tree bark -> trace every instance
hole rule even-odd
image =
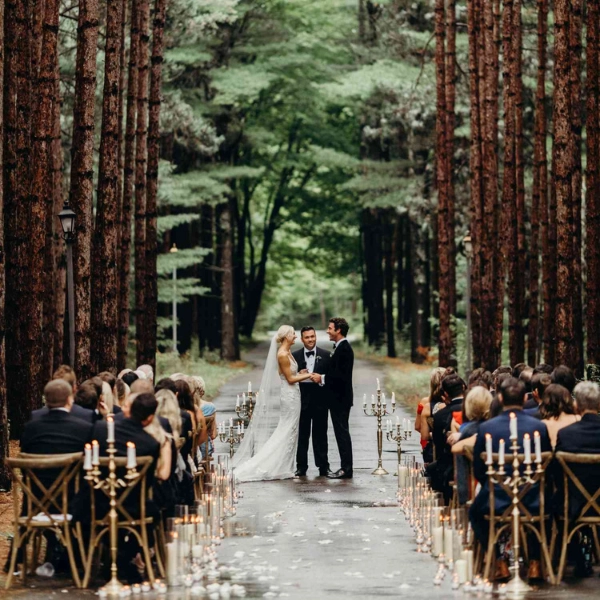
[[[427,259],[426,230],[420,220],[410,218],[411,240],[411,262],[413,270],[411,332],[411,362],[422,365],[426,360],[429,352],[428,334],[429,324],[428,320],[429,312],[427,305]]]
[[[575,371],[577,377],[584,377],[583,336],[582,275],[582,159],[581,154],[582,132],[582,115],[583,109],[582,100],[581,68],[582,34],[582,0],[572,0],[570,5],[569,44],[571,115],[571,134],[570,139],[573,169],[572,176],[573,244],[573,254],[572,287],[570,292],[573,314],[573,348],[574,354],[572,367]]]
[[[438,341],[440,366],[456,365],[453,316],[452,310],[453,294],[451,289],[454,260],[453,246],[454,230],[451,215],[449,188],[451,184],[449,180],[448,135],[447,93],[445,36],[446,22],[444,0],[435,0],[435,30],[436,46],[435,55],[436,77],[436,166],[438,197],[438,210],[437,214],[438,228],[439,292],[439,337]]]
[[[404,275],[403,271],[404,249],[403,222],[404,218],[403,214],[396,217],[394,248],[395,246],[396,273],[397,317],[396,328],[399,333],[402,333],[404,324],[403,317],[404,291],[403,279]]]
[[[117,352],[117,364],[119,370],[125,368],[127,364],[128,335],[130,318],[130,283],[131,225],[133,206],[135,166],[135,147],[137,104],[138,70],[139,38],[138,7],[140,0],[131,0],[130,50],[129,54],[125,141],[124,156],[124,168],[122,202],[121,211],[119,261],[118,271],[119,275],[119,332]]]
[[[600,74],[600,9],[597,3],[588,3],[587,26],[586,37],[587,41],[586,54],[587,69],[586,86],[587,105],[586,116],[587,144],[586,191],[586,261],[587,269],[586,292],[587,301],[586,310],[587,334],[587,363],[600,364],[600,245],[598,241],[600,237]]]
[[[537,29],[537,45],[538,55],[535,115],[533,182],[531,214],[530,276],[530,288],[528,339],[528,364],[533,365],[537,364],[540,358],[539,289],[539,272],[540,224],[541,230],[542,245],[547,248],[548,191],[546,141],[545,89],[546,63],[547,0],[538,0]]]
[[[574,248],[573,197],[573,149],[570,139],[572,134],[571,123],[570,57],[569,40],[570,4],[568,0],[555,0],[555,58],[554,81],[554,103],[553,186],[556,196],[557,251],[556,292],[556,345],[555,362],[574,368],[576,360],[576,351],[574,339],[573,305],[572,296],[575,285],[573,277],[574,259],[573,252]]]
[[[481,292],[481,284],[480,255],[482,243],[481,238],[485,233],[482,223],[484,205],[482,163],[482,139],[479,64],[481,60],[478,41],[481,34],[481,11],[480,0],[470,0],[467,4],[467,22],[469,45],[469,82],[471,134],[470,145],[470,185],[471,203],[470,216],[471,220],[470,231],[473,247],[471,287],[472,335],[474,362],[475,367],[479,366],[484,340],[482,340],[482,326],[480,296]]]
[[[80,0],[77,34],[77,47],[73,123],[73,138],[71,152],[71,165],[70,206],[76,214],[76,235],[73,247],[75,300],[75,370],[80,381],[87,379],[92,375],[91,354],[90,342],[91,338],[91,248],[92,226],[93,172],[94,126],[96,75],[96,62],[98,31],[98,0]]]
[[[118,304],[117,277],[117,253],[118,169],[118,115],[121,66],[122,2],[117,0],[107,4],[104,84],[96,217],[93,239],[92,288],[92,328],[94,339],[92,362],[97,373],[114,368],[117,357]]]
[[[166,0],[156,0],[153,27],[153,45],[151,63],[151,71],[149,111],[148,152],[145,238],[146,251],[145,268],[145,281],[146,285],[144,294],[146,307],[145,314],[146,321],[144,325],[143,362],[155,366],[156,345],[158,292],[157,285],[157,260],[158,248],[157,215],[158,180],[160,142],[160,119],[162,68],[164,47],[164,34],[166,11]]]
[[[144,330],[146,305],[145,296],[146,226],[146,184],[148,121],[149,58],[149,25],[150,15],[149,0],[139,0],[138,10],[139,26],[138,68],[137,109],[136,150],[135,169],[135,311],[136,333],[136,358],[137,364],[142,364],[145,353],[144,343],[146,339]]]
[[[237,345],[235,340],[237,329],[236,325],[234,279],[233,266],[233,233],[230,201],[221,207],[218,225],[220,232],[221,245],[220,260],[221,282],[221,356],[223,360],[233,361],[239,358],[236,349]]]
[[[4,177],[0,177],[0,490],[10,491],[12,482],[10,472],[6,464],[6,459],[9,455],[9,440],[8,417],[6,367],[5,361],[6,355],[5,335],[6,331],[5,316],[6,287],[5,270],[6,266],[4,236]],[[4,90],[4,62],[5,58],[4,45],[4,18],[5,8],[4,3],[0,3],[0,90]],[[4,135],[4,110],[3,94],[0,94],[0,165],[4,165],[3,159],[4,155],[3,149]]]

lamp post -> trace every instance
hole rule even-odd
[[[472,369],[472,324],[471,301],[471,288],[472,266],[473,250],[472,239],[469,231],[464,238],[463,241],[464,250],[467,262],[467,276],[466,299],[467,332],[467,363],[466,367],[467,375],[471,373]]]
[[[173,336],[173,352],[176,353],[178,352],[177,343],[177,295],[176,297],[177,289],[177,270],[176,265],[174,265],[172,278],[173,282],[173,297],[172,304],[173,322],[172,326]],[[178,250],[175,243],[172,247],[170,250],[171,253],[177,253]]]
[[[72,245],[75,239],[75,221],[76,213],[69,207],[68,202],[64,204],[62,211],[58,215],[61,225],[66,246],[67,268],[67,298],[69,321],[69,356],[70,366],[74,368],[75,348],[75,315],[74,290]]]

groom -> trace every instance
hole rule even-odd
[[[353,404],[353,392],[352,381],[354,358],[354,353],[346,337],[349,329],[347,321],[343,318],[337,317],[330,319],[327,331],[330,339],[334,344],[327,374],[315,379],[324,386],[329,399],[329,407],[341,461],[341,468],[336,472],[327,476],[333,479],[351,479],[353,475],[353,468],[352,445],[349,429],[349,420],[350,410]]]

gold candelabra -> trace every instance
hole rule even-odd
[[[240,443],[244,436],[244,427],[243,422],[236,426],[231,422],[227,426],[223,423],[220,424],[218,433],[220,441],[229,443],[230,450],[229,451],[231,459],[234,455],[234,445]]]
[[[519,498],[520,488],[525,485],[534,483],[531,454],[531,437],[526,433],[523,440],[525,469],[522,475],[520,470],[521,464],[519,458],[519,445],[517,440],[516,421],[516,416],[511,412],[511,432],[510,436],[511,444],[510,449],[513,455],[512,466],[512,474],[504,480],[504,486],[509,489],[512,496],[512,520],[511,527],[513,555],[512,577],[505,587],[506,595],[510,598],[522,598],[532,589],[526,582],[521,579],[519,571],[520,545],[520,521]],[[505,462],[504,451],[504,441],[500,440],[500,447],[498,455],[498,470],[494,469],[492,454],[492,442],[490,434],[486,435],[486,450],[487,474],[489,478],[489,485],[496,485],[498,476],[503,477],[506,473],[504,466]],[[535,435],[535,461],[536,467],[535,474],[539,475],[542,471],[541,443],[539,435]]]
[[[241,402],[238,394],[235,411],[238,417],[243,420],[251,421],[256,403],[256,398],[258,394],[254,394],[250,389],[247,393],[244,393],[243,392]]]
[[[402,441],[407,441],[412,435],[412,430],[410,427],[410,421],[405,420],[401,423],[398,416],[398,420],[393,427],[391,420],[388,419],[386,436],[389,441],[396,441],[397,445],[397,454],[398,470],[401,463],[402,447]],[[398,476],[399,474],[397,469],[393,476]]]
[[[377,380],[377,394],[375,398],[374,394],[371,399],[371,405],[368,409],[366,394],[363,399],[363,411],[366,416],[373,416],[377,417],[377,433],[378,455],[378,467],[371,473],[375,475],[385,475],[390,474],[383,468],[382,461],[382,444],[383,440],[382,423],[382,417],[392,413],[387,412],[387,406],[385,396],[382,392],[379,385],[379,380]],[[395,395],[392,393],[392,412],[395,412]]]
[[[109,424],[108,428],[107,453],[109,457],[108,468],[108,474],[105,478],[101,477],[99,457],[99,447],[97,441],[90,447],[86,444],[84,468],[87,472],[85,479],[96,489],[108,490],[108,494],[110,502],[109,523],[111,562],[111,579],[103,589],[109,595],[119,595],[123,585],[119,580],[117,574],[118,528],[118,520],[116,496],[116,489],[130,487],[139,476],[137,469],[134,443],[127,442],[127,459],[125,481],[117,477],[115,459],[114,424],[109,416],[107,420]]]

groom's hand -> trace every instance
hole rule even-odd
[[[314,372],[311,376],[311,380],[316,383],[319,384],[321,384],[322,379],[321,374],[315,373]]]
[[[308,373],[308,369],[303,369],[298,373],[303,374],[304,374]]]

